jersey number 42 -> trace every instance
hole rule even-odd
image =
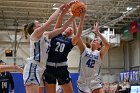
[[[93,68],[95,63],[95,60],[89,59],[86,63],[86,64],[89,68]]]

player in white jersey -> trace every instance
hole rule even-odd
[[[99,31],[99,27],[97,22],[94,26],[94,29],[91,30],[95,33],[96,33],[96,35],[100,37],[100,39],[98,38],[93,39],[90,44],[90,48],[87,48],[83,41],[81,40],[79,40],[78,44],[77,42],[78,49],[79,47],[81,55],[80,57],[79,72],[79,76],[77,82],[78,89],[79,93],[104,93],[103,90],[100,77],[99,78],[100,71],[101,61],[102,61],[104,57],[107,53],[109,49],[110,45],[107,40],[103,37]],[[103,46],[101,46],[101,41],[102,39]]]
[[[65,4],[61,6],[60,7],[60,8],[53,13],[49,18],[43,25],[37,21],[32,22],[24,26],[25,35],[26,39],[28,34],[30,35],[30,58],[27,59],[27,63],[24,68],[23,75],[24,83],[26,87],[26,93],[43,93],[44,89],[43,78],[42,80],[42,75],[45,69],[48,53],[50,45],[50,39],[61,33],[67,28],[72,21],[73,21],[74,17],[72,16],[61,28],[55,29],[52,31],[46,32],[48,31],[46,31],[58,16],[60,12],[67,11],[69,7],[69,5],[65,5]]]

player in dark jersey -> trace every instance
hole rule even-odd
[[[81,35],[83,28],[83,26],[85,14],[86,9],[84,7],[82,10],[81,8],[81,13],[80,20],[78,28],[76,28],[75,19],[73,22],[73,28],[69,27],[63,32],[57,36],[53,38],[52,37],[51,43],[51,47],[49,53],[47,62],[46,67],[46,69],[44,73],[44,77],[46,82],[46,85],[47,93],[55,93],[56,83],[58,80],[58,85],[62,85],[61,86],[63,89],[64,93],[73,93],[73,90],[71,80],[68,69],[67,61],[67,57],[72,48],[75,46]],[[56,24],[55,29],[61,27],[63,18],[65,16],[60,16]],[[76,35],[73,37],[71,37],[74,32]],[[77,33],[76,32],[77,29]]]
[[[0,93],[9,93],[9,87],[11,83],[11,85],[12,93],[14,93],[14,83],[13,78],[10,72],[0,72]],[[0,64],[1,66],[7,64],[1,60],[0,59]]]

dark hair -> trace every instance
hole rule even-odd
[[[89,48],[90,48],[90,44],[88,43],[86,43],[86,47]]]
[[[0,64],[2,63],[6,63],[2,60],[0,60]]]
[[[100,45],[101,47],[96,50],[100,51],[103,45],[102,41],[101,40]]]
[[[0,60],[0,63],[4,61]]]
[[[33,32],[33,28],[35,24],[36,23],[32,22],[28,24],[25,24],[23,30],[25,34],[25,38],[27,39],[27,35],[29,34],[30,36]]]

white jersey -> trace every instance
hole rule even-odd
[[[100,73],[99,75],[100,71],[101,62],[100,55],[100,51],[94,50],[96,51],[91,51],[90,49],[86,48],[83,53],[82,53],[80,57],[79,72],[79,76],[77,81],[77,85],[79,90],[79,93],[90,93],[94,90],[98,88],[101,88],[102,87],[100,77]]]
[[[90,49],[86,48],[82,54],[81,53],[79,68],[79,76],[83,78],[93,77],[94,78],[99,76],[101,63],[100,55],[100,51],[94,50],[96,51],[91,51]]]
[[[29,60],[30,60],[30,63],[32,60],[32,63],[36,63],[41,67],[45,67],[46,65],[47,59],[48,57],[48,53],[50,48],[50,41],[46,35],[44,35],[37,41],[32,41],[30,38],[30,58],[26,59]]]
[[[48,54],[50,46],[50,42],[47,36],[43,35],[38,41],[34,41],[30,40],[30,58],[27,59],[27,63],[24,68],[23,75],[24,84],[26,85],[33,84],[38,84],[40,86],[44,86],[43,79],[42,81],[42,76],[46,67],[44,66],[46,66],[46,62],[48,57]]]

